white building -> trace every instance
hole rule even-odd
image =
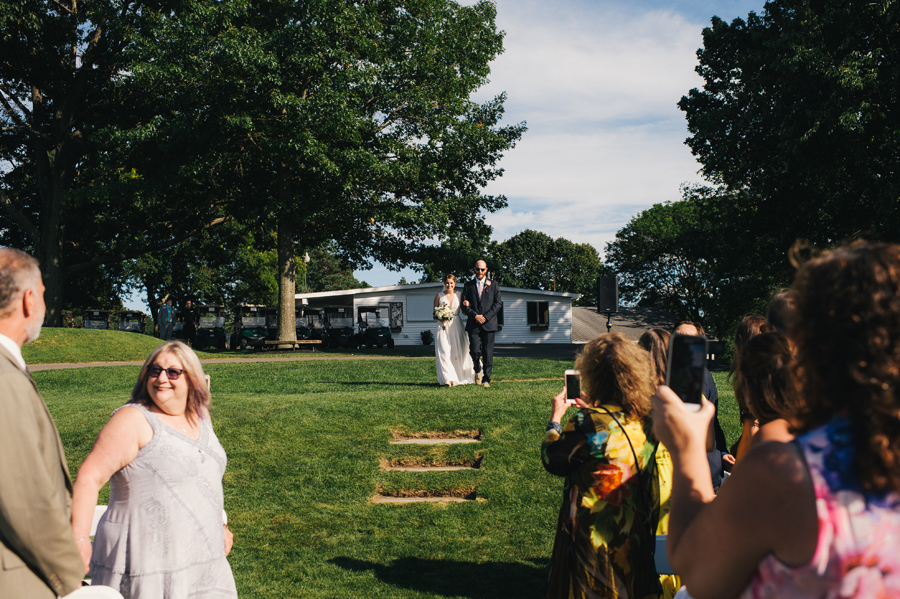
[[[385,307],[385,315],[389,314],[393,339],[397,345],[419,345],[423,343],[421,333],[426,330],[435,332],[437,324],[433,317],[433,304],[435,295],[443,289],[443,284],[438,282],[313,293],[302,293],[295,295],[298,307],[302,304],[311,308],[328,308],[331,313],[342,309],[357,322],[359,317],[359,308],[372,307]],[[500,323],[501,327],[494,340],[498,344],[539,343],[572,343],[572,302],[579,298],[580,294],[500,287],[503,306]]]

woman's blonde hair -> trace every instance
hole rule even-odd
[[[576,368],[581,372],[582,388],[593,405],[608,404],[619,406],[629,420],[643,420],[649,414],[651,397],[655,387],[648,353],[619,333],[606,333],[587,343],[576,359]]]
[[[130,403],[136,403],[149,408],[153,403],[147,390],[147,381],[149,377],[148,368],[153,365],[158,357],[163,354],[173,354],[181,363],[183,371],[182,376],[186,377],[188,385],[188,396],[185,414],[189,420],[195,421],[204,417],[208,412],[210,401],[210,394],[207,386],[203,369],[198,357],[188,345],[179,340],[165,342],[152,352],[143,365],[131,394]]]

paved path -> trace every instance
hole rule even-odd
[[[369,355],[335,355],[324,352],[311,354],[286,354],[282,356],[252,357],[208,358],[200,360],[204,364],[250,362],[279,362],[325,360],[356,360],[360,359],[375,360],[391,360],[415,358],[434,359],[432,355],[416,356]],[[495,357],[533,358],[552,359],[574,359],[575,355],[582,345],[578,344],[519,344],[515,345],[495,345]],[[52,370],[91,367],[122,366],[141,366],[144,361],[118,361],[111,362],[67,363],[29,365],[29,370],[33,372],[45,370]]]

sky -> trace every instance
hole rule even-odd
[[[506,195],[509,207],[486,216],[496,242],[503,241],[528,228],[595,247],[602,254],[606,244],[637,214],[655,204],[679,199],[682,184],[701,183],[700,167],[683,141],[688,137],[685,116],[676,106],[680,98],[703,83],[695,71],[702,30],[714,15],[728,21],[763,11],[764,0],[497,0],[497,27],[505,32],[504,52],[492,64],[490,82],[472,98],[482,102],[502,92],[507,92],[505,123],[526,122],[528,129],[516,146],[499,163],[506,173],[485,188],[485,193]],[[404,277],[412,283],[422,275],[414,270],[391,271],[379,264],[372,270],[355,272],[357,278],[374,286],[395,285]]]

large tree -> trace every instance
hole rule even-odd
[[[493,275],[500,284],[514,287],[577,293],[583,294],[577,305],[595,305],[597,277],[607,273],[596,249],[589,244],[576,244],[564,238],[555,239],[544,233],[532,230],[526,230],[498,244],[493,251],[490,264]]]
[[[130,71],[162,23],[187,2],[104,0],[82,3],[71,0],[6,0],[0,3],[0,236],[0,243],[28,249],[38,256],[45,280],[48,325],[60,325],[64,289],[78,301],[85,296],[77,290],[107,286],[98,294],[107,295],[122,282],[112,275],[121,272],[121,263],[149,251],[166,248],[223,219],[222,207],[209,193],[201,172],[178,177],[178,150],[184,147],[185,131],[160,151],[136,154],[120,143],[120,130],[143,129],[145,136],[156,115],[152,100],[166,93],[159,84],[152,95],[134,86]]]
[[[502,173],[496,162],[520,138],[525,126],[502,126],[503,95],[481,105],[469,100],[470,94],[486,82],[491,61],[502,49],[502,34],[494,27],[495,6],[487,1],[466,7],[448,0],[374,0],[355,2],[332,0],[241,2],[202,2],[203,10],[169,19],[151,60],[134,68],[135,77],[149,86],[160,79],[172,81],[172,91],[163,99],[180,118],[156,124],[153,140],[167,140],[177,128],[202,129],[209,151],[196,155],[193,170],[215,173],[217,184],[237,191],[229,213],[277,231],[281,338],[292,338],[297,248],[313,248],[333,239],[341,257],[359,268],[373,259],[393,267],[425,261],[420,252],[435,242],[482,228],[485,213],[506,206],[504,197],[483,195],[480,188]]]
[[[686,141],[703,166],[703,173],[711,182],[723,184],[729,191],[745,190],[760,203],[753,228],[771,235],[770,257],[783,252],[799,237],[826,246],[852,237],[900,241],[900,60],[900,2],[853,2],[846,0],[773,0],[766,3],[763,15],[752,14],[728,24],[716,17],[704,32],[697,70],[704,80],[704,88],[691,90],[678,104],[686,114],[691,137]]]

